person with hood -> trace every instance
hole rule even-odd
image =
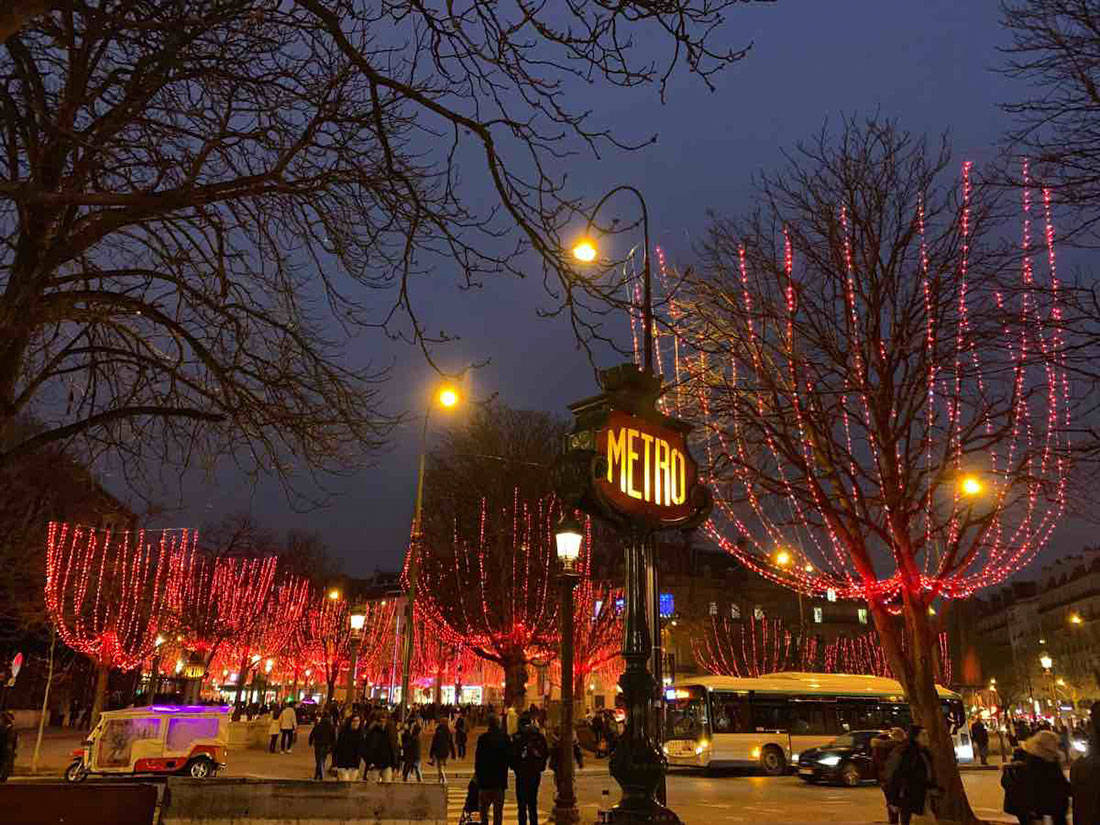
[[[457,758],[461,759],[465,759],[466,755],[468,735],[467,722],[464,714],[460,714],[455,723],[454,735],[457,752]]]
[[[542,773],[546,768],[549,756],[549,746],[546,739],[528,714],[524,713],[518,718],[517,731],[511,738],[511,761],[516,780],[516,794],[518,806],[518,825],[537,825],[537,811],[539,787]]]
[[[410,773],[414,774],[417,782],[423,782],[421,766],[421,726],[413,717],[407,725],[402,735],[402,775],[403,781],[407,781]]]
[[[336,767],[339,781],[349,782],[358,779],[359,767],[363,752],[363,738],[361,728],[361,719],[356,715],[351,715],[341,729],[337,738],[334,750],[334,763]]]
[[[1054,731],[1040,730],[1023,743],[1018,754],[1020,758],[1004,766],[1001,782],[1004,791],[1004,811],[1017,817],[1022,825],[1029,825],[1034,819],[1042,820],[1044,816],[1050,816],[1054,825],[1065,825],[1070,796],[1070,784],[1063,772],[1059,737]]]
[[[323,781],[326,761],[329,754],[335,745],[337,736],[335,728],[330,717],[326,714],[321,714],[311,730],[308,739],[308,744],[313,747],[315,758],[315,770],[314,779]]]
[[[13,772],[18,746],[18,734],[15,727],[13,714],[9,711],[4,711],[0,716],[0,782],[6,782]]]
[[[937,790],[936,779],[931,754],[918,740],[923,728],[914,724],[910,729],[906,741],[895,748],[888,758],[886,769],[886,797],[889,805],[897,809],[898,822],[902,825],[909,825],[914,814],[923,815],[928,797]]]
[[[506,733],[501,728],[500,718],[490,713],[487,720],[488,730],[479,736],[475,748],[475,767],[474,772],[478,790],[478,802],[480,825],[489,825],[489,808],[493,808],[493,818],[492,825],[502,825],[504,797],[507,786],[507,779],[510,756],[510,743]]]
[[[436,766],[440,784],[448,784],[445,770],[448,759],[457,757],[454,739],[446,717],[442,716],[434,732],[429,750],[429,756]]]
[[[378,781],[382,782],[392,778],[392,766],[395,760],[389,736],[386,731],[381,716],[378,715],[372,718],[364,736],[364,756],[365,768],[363,776],[364,782],[368,779],[372,770],[376,770],[378,775]]]
[[[899,727],[895,727],[871,740],[872,758],[872,765],[875,777],[883,793],[887,809],[889,825],[897,825],[899,818],[899,810],[891,805],[887,791],[887,768],[891,754],[905,742],[906,736],[905,731]]]
[[[1100,825],[1100,702],[1095,702],[1091,709],[1088,730],[1088,752],[1074,762],[1070,772],[1070,779],[1073,802],[1073,825]]]

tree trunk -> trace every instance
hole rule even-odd
[[[238,672],[238,676],[235,703],[237,705],[241,705],[244,691],[244,687],[248,672],[249,658],[245,657],[242,662]]]
[[[504,708],[513,707],[520,713],[525,709],[527,676],[526,663],[521,653],[513,653],[503,659],[502,663],[505,675],[504,702]]]
[[[91,718],[91,727],[94,729],[102,712],[105,709],[109,675],[109,666],[96,662],[96,678]]]
[[[972,825],[979,821],[970,807],[955,756],[953,740],[935,688],[937,645],[928,615],[929,604],[905,592],[903,606],[904,627],[880,605],[872,604],[876,628],[892,669],[903,686],[915,724],[920,725],[926,733],[928,746],[932,756],[936,783],[942,790],[942,795],[934,802],[939,822],[954,822]],[[908,645],[905,637],[908,630]]]

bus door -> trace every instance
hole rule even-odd
[[[773,761],[768,752],[775,749],[781,750],[785,762],[789,764],[791,755],[790,720],[791,709],[788,696],[781,694],[770,694],[754,691],[750,693],[751,715],[751,724],[755,741],[750,752],[752,758],[765,762]]]
[[[833,740],[839,733],[836,715],[836,701],[834,697],[824,696],[803,696],[790,698],[790,715],[791,761],[796,762],[800,753],[810,748],[819,747]]]
[[[710,728],[707,711],[707,699],[705,689],[700,686],[668,688],[665,694],[666,701],[664,735],[666,753],[672,763],[685,764],[684,759],[693,765],[699,762],[696,750],[703,742],[710,742]]]

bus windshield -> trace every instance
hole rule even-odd
[[[682,739],[700,739],[706,734],[707,717],[706,712],[706,696],[704,690],[699,687],[670,689],[666,691],[665,740]]]

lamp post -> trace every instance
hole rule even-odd
[[[346,683],[346,701],[349,709],[353,706],[355,689],[355,678],[361,633],[365,623],[365,613],[360,607],[352,611],[349,617],[350,630],[349,641],[349,668]]]
[[[421,434],[417,481],[408,569],[408,582],[405,607],[405,635],[403,641],[401,695],[398,718],[403,722],[410,703],[409,694],[411,665],[414,647],[415,627],[414,628],[415,604],[419,562],[418,557],[422,541],[422,512],[428,428],[433,404],[429,403],[426,409]],[[437,392],[433,401],[446,410],[455,407],[460,401],[458,391],[450,385],[444,385]]]
[[[555,530],[556,552],[562,568],[560,613],[561,621],[561,692],[562,708],[556,795],[551,819],[558,823],[577,823],[579,819],[575,789],[575,779],[573,753],[574,731],[574,589],[578,579],[577,562],[583,537],[582,525],[574,518],[566,515]]]
[[[161,652],[165,640],[164,636],[158,634],[155,639],[154,654],[152,660],[152,670],[150,676],[150,681],[147,699],[147,705],[152,705],[155,700],[155,696],[159,690],[160,680]]]
[[[1055,718],[1060,720],[1060,711],[1053,672],[1053,660],[1049,653],[1044,650],[1041,653],[1039,658],[1040,664],[1043,669],[1048,681],[1048,687],[1054,708]]]

